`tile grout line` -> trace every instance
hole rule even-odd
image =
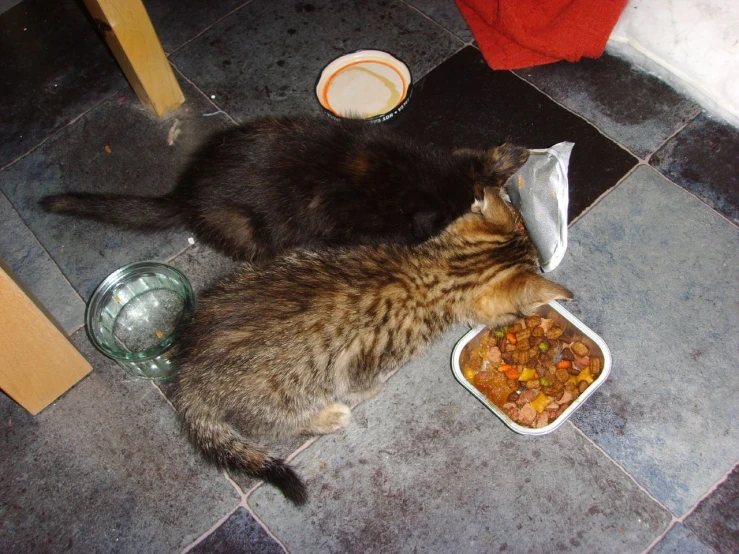
[[[635,173],[638,168],[644,165],[641,161],[636,164],[623,175],[614,185],[603,192],[594,200],[579,214],[571,221],[567,224],[568,228],[584,217],[589,212],[624,181]]]
[[[453,52],[447,56],[438,63],[429,68],[422,76],[416,79],[416,78],[412,76],[414,89],[418,83],[438,67],[456,55],[462,50],[468,46],[462,42],[457,49]]]
[[[569,421],[570,425],[617,467],[644,493],[671,516],[671,519],[665,530],[654,539],[641,554],[647,554],[668,534],[670,530],[674,528],[676,523],[684,523],[684,520],[692,514],[702,501],[709,497],[726,481],[733,471],[739,467],[739,462],[737,462],[701,496],[695,502],[683,515],[678,517],[672,513],[670,509],[657,499],[633,476],[618,462],[611,456],[573,422]],[[696,535],[697,538],[705,545],[704,541]]]
[[[287,548],[277,536],[273,533],[262,519],[258,517],[251,507],[248,505],[246,497],[244,498],[241,505],[261,527],[262,527],[269,537],[273,539],[282,549],[286,554],[291,554]],[[259,483],[257,486],[253,487],[250,491],[257,488],[263,483]]]
[[[295,457],[308,448],[319,439],[322,435],[317,435],[308,439],[304,442],[297,448],[284,457],[284,462],[288,463],[294,459]],[[247,501],[249,496],[258,488],[266,482],[263,480],[259,480],[257,483],[247,490],[244,494],[245,501]]]
[[[31,154],[40,148],[48,141],[60,134],[66,129],[74,125],[85,116],[89,113],[117,96],[129,87],[122,87],[104,98],[99,102],[83,112],[69,120],[65,125],[46,137],[39,143],[23,154],[4,166],[0,168],[0,173]],[[82,302],[86,307],[87,303],[65,273],[47,248],[40,240],[37,235],[22,216],[8,196],[2,191],[0,191],[7,200],[10,205],[16,212],[23,223],[41,248],[46,254],[62,276],[73,292]],[[86,326],[84,322],[80,325],[67,332],[69,337],[76,333]]]
[[[16,214],[21,222],[29,232],[39,247],[47,256],[72,291],[75,296],[86,306],[85,301],[51,254],[22,216],[15,206],[4,192],[0,189],[0,195],[6,200],[8,204]],[[70,337],[84,326],[84,310],[83,313],[83,323],[80,325],[71,329],[70,331],[64,330]],[[42,303],[44,307],[51,313],[51,311],[41,300],[37,298],[34,292],[34,296],[38,302]],[[63,326],[59,321],[57,323],[63,328]]]
[[[245,501],[246,494],[236,482],[232,479],[227,470],[223,469],[223,474],[227,481],[229,482],[239,495],[241,499],[241,503]]]
[[[739,468],[739,462],[736,462],[726,473],[725,475],[720,478],[700,497],[697,500],[691,508],[682,516],[676,519],[681,523],[692,514],[701,502],[711,496],[723,483],[727,481],[730,475]]]
[[[637,487],[640,490],[659,506],[665,510],[670,515],[672,520],[677,519],[675,515],[661,502],[656,498],[633,476],[617,461],[612,457],[599,445],[579,428],[574,422],[569,421],[573,428],[588,442],[599,451],[617,467],[621,470],[621,472],[631,480]]]
[[[77,123],[80,119],[106,102],[110,100],[127,88],[128,87],[122,87],[104,98],[99,102],[78,115],[74,117],[61,127],[47,136],[40,142],[23,154],[22,154],[4,166],[0,167],[0,173],[34,152],[48,141],[56,136],[69,127]]]
[[[155,380],[151,380],[151,384],[174,412],[176,413],[174,406],[170,400],[165,394],[164,392],[159,386]]]
[[[470,44],[460,37],[450,29],[446,27],[415,6],[407,2],[407,0],[400,0],[398,2],[415,11],[426,19],[430,21],[445,31],[450,34],[456,39],[465,45]]]
[[[307,440],[296,449],[284,458],[285,463],[288,463],[295,459],[298,455],[304,451],[321,438],[324,435],[315,435]]]
[[[511,70],[509,71],[528,84],[561,107],[578,117],[582,119],[595,129],[602,135],[623,149],[640,161],[620,179],[618,183],[602,194],[569,224],[571,224],[578,220],[605,196],[609,193],[638,167],[644,165],[653,169],[666,179],[676,186],[687,192],[731,224],[736,227],[738,226],[725,215],[720,212],[714,207],[687,189],[681,186],[665,175],[657,168],[651,165],[650,161],[654,154],[664,147],[665,144],[671,140],[681,132],[699,116],[704,112],[701,108],[684,124],[677,129],[656,147],[647,157],[643,158],[634,152],[628,147],[606,134],[593,122],[557,100],[523,77]]]
[[[191,249],[196,245],[193,244],[188,244],[188,245],[178,252],[175,253],[163,259],[164,264],[165,263],[169,263],[171,262]]]
[[[645,163],[649,164],[652,157],[670,141],[674,138],[687,127],[697,119],[703,112],[703,110],[699,108],[696,114],[690,117],[686,122],[670,135],[663,141],[644,159]]]
[[[234,509],[218,520],[212,526],[189,545],[185,549],[181,551],[181,554],[187,553],[214,533],[242,506],[245,501],[245,495],[239,486],[233,481],[224,469],[221,473],[232,486],[239,497],[239,503]]]
[[[693,192],[689,190],[677,183],[653,166],[645,164],[650,168],[657,172],[662,177],[671,184],[694,198],[721,218],[727,221],[731,225],[736,228],[739,228],[739,224],[738,224],[709,204],[703,199],[698,196]]]
[[[676,528],[676,524],[681,523],[679,518],[674,517],[670,524],[665,531],[655,538],[640,554],[649,554],[664,538],[672,529]],[[689,530],[698,540],[699,542],[712,552],[716,554],[721,554],[716,552],[713,548],[706,544],[703,540],[690,530]]]
[[[230,476],[227,471],[223,470],[222,475],[225,479],[232,487],[239,497],[239,503],[235,508],[220,519],[204,533],[182,551],[181,554],[186,554],[220,528],[222,524],[236,512],[239,507],[244,507],[265,530],[278,544],[283,545],[252,512],[250,508],[246,505],[246,494],[241,488]],[[169,406],[176,413],[174,406],[155,381],[152,381],[152,385]],[[283,548],[286,553],[289,554],[287,550]],[[257,486],[262,484],[258,482]]]
[[[201,89],[189,78],[181,71],[177,65],[170,60],[169,63],[182,78],[189,84],[199,93],[212,105],[217,109],[217,113],[223,113],[230,121],[236,125],[240,124],[236,119],[229,114],[214,102],[209,95],[208,95]]]
[[[37,235],[29,225],[15,206],[4,192],[0,190],[0,195],[2,195],[16,214],[23,225],[27,229],[42,252],[45,253],[49,260],[57,270],[61,276],[63,280],[69,287],[73,293],[82,303],[86,307],[87,302],[83,298],[46,247],[39,239]],[[69,337],[70,337],[85,326],[84,319],[84,309],[83,312],[83,323],[76,327],[74,327],[70,330],[66,330],[62,324],[56,318],[49,307],[39,299],[35,292],[31,291],[35,300],[42,304],[45,309],[54,317],[54,319]]]
[[[642,161],[642,158],[627,146],[621,143],[616,139],[608,135],[595,124],[583,115],[575,111],[571,108],[556,99],[551,95],[547,93],[537,86],[515,72],[515,70],[503,70],[509,72],[533,88],[559,106],[587,123],[604,137],[615,144],[640,161]]]
[[[625,180],[633,175],[640,167],[645,167],[654,171],[669,183],[692,197],[725,221],[735,228],[739,228],[739,226],[726,216],[694,193],[675,182],[646,161],[642,160],[634,166],[614,185],[605,191],[585,208],[581,213],[568,223],[568,228],[583,217],[590,211],[618,186]]]
[[[260,519],[249,505],[248,500],[252,493],[265,484],[265,481],[261,480],[244,493],[243,506],[252,516],[278,544],[282,547],[286,554],[290,554],[288,549],[284,545],[271,531],[265,522]],[[321,438],[322,435],[316,435],[307,440],[296,449],[285,457],[284,461],[288,463],[294,459],[302,452],[306,450]],[[402,368],[395,368],[387,377],[386,382]],[[351,406],[352,410],[364,402],[371,400],[367,399],[362,401],[356,402]]]
[[[240,122],[219,106],[201,89],[188,77],[184,73],[169,57],[194,40],[221,21],[254,1],[255,0],[249,0],[236,8],[202,31],[197,35],[180,46],[175,50],[167,55],[169,62],[172,66],[183,79],[207,99],[219,112],[227,116],[236,126]],[[414,10],[452,36],[458,43],[459,47],[450,54],[446,56],[438,63],[430,67],[418,80],[423,78],[439,66],[458,53],[467,46],[473,46],[472,43],[468,43],[440,24],[413,6],[409,5],[403,0],[399,0],[400,3]]]
[[[648,554],[669,532],[669,531],[675,527],[677,523],[684,524],[684,522],[697,508],[702,502],[713,494],[728,478],[739,466],[739,462],[736,462],[725,474],[709,487],[705,493],[699,497],[693,505],[680,517],[674,516],[672,521],[668,528],[653,541],[641,554]],[[712,551],[716,553],[715,549],[705,543],[701,537],[695,534],[690,528],[687,529],[704,545]]]
[[[220,518],[204,533],[200,536],[183,550],[182,549],[181,554],[185,554],[190,551],[196,546],[202,542],[206,539],[212,534],[240,508],[242,504],[238,504],[237,506]]]
[[[678,522],[677,518],[673,515],[671,520],[666,529],[653,540],[640,554],[647,554],[675,527]]]
[[[243,8],[249,4],[253,2],[253,0],[247,0],[221,17],[189,39],[175,48],[175,49],[170,52],[166,53],[168,58],[173,55],[208,31],[225,19],[229,17]]]

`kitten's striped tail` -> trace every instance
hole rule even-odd
[[[240,470],[254,477],[262,479],[277,487],[288,499],[297,505],[303,505],[307,500],[307,492],[305,486],[293,469],[282,460],[270,457],[264,450],[250,443],[231,425],[216,416],[190,409],[187,409],[182,413],[191,439],[200,447],[207,457],[223,467]]]
[[[168,196],[158,197],[150,197],[123,195],[83,193],[68,193],[43,197],[39,202],[43,209],[48,212],[76,216],[112,224],[122,228],[143,231],[154,231],[166,229],[183,224],[184,220],[180,203],[176,200]]]

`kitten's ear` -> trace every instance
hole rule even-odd
[[[509,178],[526,162],[529,156],[529,151],[522,147],[506,143],[498,146],[487,151],[485,155],[485,176],[493,180],[500,186],[504,185]]]
[[[573,296],[572,292],[564,286],[560,285],[533,273],[527,273],[518,277],[514,283],[512,293],[520,313],[525,314],[531,314],[537,307],[555,300],[571,300]]]

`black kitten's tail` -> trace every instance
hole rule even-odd
[[[177,226],[184,223],[183,211],[180,203],[169,196],[157,197],[148,197],[83,193],[69,193],[57,195],[47,196],[40,200],[40,205],[48,212],[71,215],[108,223],[127,229],[146,231],[157,231]]]
[[[307,500],[307,491],[299,476],[283,460],[272,458],[263,450],[247,442],[243,436],[229,424],[208,413],[208,410],[199,410],[191,406],[182,411],[188,431],[192,440],[202,449],[205,454],[220,466],[240,470],[254,477],[262,479],[275,486],[291,501],[297,505],[303,505]]]

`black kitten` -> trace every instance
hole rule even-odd
[[[289,117],[259,120],[216,134],[197,152],[174,190],[162,197],[75,193],[47,196],[40,201],[46,211],[94,219],[130,229],[152,231],[185,224],[202,240],[239,259],[268,259],[290,247],[389,242],[415,243],[437,233],[455,218],[468,211],[475,198],[481,199],[484,186],[501,186],[528,159],[527,149],[505,144],[486,151],[465,149],[450,152],[401,138],[381,126],[355,120],[333,121],[325,118]]]

